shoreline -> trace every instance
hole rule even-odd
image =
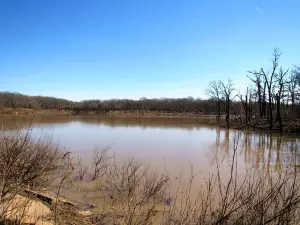
[[[166,120],[176,120],[183,123],[193,123],[218,126],[223,129],[226,129],[225,120],[225,116],[221,116],[221,124],[217,124],[216,116],[211,114],[211,115],[196,113],[163,112],[153,111],[148,112],[136,111],[119,111],[99,112],[90,110],[90,111],[63,110],[55,109],[18,109],[6,108],[4,109],[0,109],[0,115],[25,116],[62,116],[75,117],[79,116],[111,118],[116,119],[133,119]],[[279,129],[268,130],[268,124],[253,124],[249,125],[237,124],[232,120],[233,124],[232,123],[229,129],[236,130],[249,131],[253,131],[263,133],[276,133],[280,134]],[[292,121],[283,121],[284,125],[284,130],[282,134],[300,134],[300,121],[298,120]]]
[[[208,118],[211,120],[216,120],[216,116],[212,114],[212,115],[196,113],[182,113],[178,112],[170,113],[166,112],[150,111],[146,112],[136,111],[117,111],[101,112],[91,111],[93,110],[87,111],[66,110],[50,109],[0,109],[0,115],[55,115],[59,116],[59,115],[82,116],[96,116],[115,117],[124,118],[122,117],[139,118],[137,117],[146,118],[187,118],[191,119]]]

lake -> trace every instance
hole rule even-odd
[[[127,118],[84,116],[55,115],[48,116],[36,115],[35,117],[18,115],[1,115],[0,120],[1,126],[12,130],[17,129],[26,130],[30,125],[32,129],[31,133],[34,138],[44,135],[51,136],[53,143],[57,143],[65,151],[71,151],[74,158],[81,158],[87,163],[91,163],[94,147],[107,148],[119,158],[132,158],[159,171],[167,172],[172,177],[176,177],[180,174],[184,176],[190,173],[191,165],[194,171],[200,171],[205,176],[216,169],[216,163],[222,162],[224,175],[228,175],[225,168],[230,165],[234,144],[234,140],[238,140],[237,153],[239,170],[243,170],[254,167],[258,169],[263,165],[267,164],[269,171],[279,171],[287,167],[293,152],[297,147],[300,138],[296,136],[284,136],[254,133],[255,132],[220,129],[208,124],[196,122],[188,118],[159,117],[155,118]]]

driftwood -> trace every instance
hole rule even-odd
[[[37,191],[29,189],[27,189],[26,188],[25,193],[30,195],[41,200],[42,201],[46,202],[51,205],[55,204],[56,200],[56,194],[46,189],[42,189],[41,191]],[[62,197],[58,197],[58,202],[61,203],[71,206],[75,207],[76,205],[77,204],[67,199]]]

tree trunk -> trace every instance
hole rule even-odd
[[[248,118],[249,120],[248,115],[248,108],[247,97],[246,95],[246,99],[245,102],[246,100],[245,105],[245,109],[244,107],[245,115],[245,124],[248,124]]]
[[[282,121],[280,111],[280,99],[279,95],[276,95],[277,107],[277,119],[279,123],[280,134],[281,133],[283,132],[282,124]]]
[[[294,101],[295,103],[294,93],[291,93],[292,109],[292,112],[294,112],[294,103],[295,105]]]
[[[230,100],[228,99],[226,99],[226,107],[225,105],[226,109],[226,127],[229,128],[229,124],[230,114],[229,116],[230,108]]]
[[[259,82],[257,86],[258,90],[258,98],[259,112],[260,118],[262,118],[264,116],[263,113],[262,99],[260,98],[262,97],[261,94],[261,86]]]
[[[266,114],[266,92],[265,94],[266,90],[266,83],[264,84],[263,95],[263,100],[262,104],[263,104],[262,110],[263,114],[263,118],[265,118]]]
[[[247,109],[248,107],[248,121],[250,124],[252,117],[252,105],[251,96],[249,96],[248,105]]]
[[[220,102],[218,102],[217,105],[217,122],[219,126],[220,124],[220,114],[221,108],[220,110],[221,106],[220,108]]]
[[[273,122],[272,107],[272,102],[271,91],[269,88],[268,92],[269,98],[269,129],[271,130],[273,127]]]

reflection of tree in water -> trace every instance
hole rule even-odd
[[[299,156],[297,156],[296,152],[298,140],[297,138],[287,138],[281,135],[261,134],[258,139],[256,157],[256,169],[266,169],[267,176],[271,176],[272,169],[278,173],[282,172],[283,169],[288,167],[295,166],[299,160]]]
[[[231,155],[233,146],[235,141],[241,140],[241,135],[242,137],[243,132],[236,130],[232,130],[224,129],[224,130],[217,128],[216,131],[216,137],[215,146],[212,148],[215,149],[215,159],[219,158],[217,157],[222,157],[219,159],[223,160],[226,158],[228,159],[226,160],[231,160]],[[251,143],[250,138],[249,136],[248,143],[250,143],[249,146],[251,146]],[[223,139],[221,137],[222,135]]]
[[[282,143],[282,137],[281,135],[277,137],[276,142],[276,164],[275,169],[277,172],[281,172],[281,166],[282,166],[281,164],[280,155],[282,147],[281,145]],[[284,158],[283,160],[285,160]]]
[[[251,148],[252,150],[251,145],[252,141],[251,139],[252,135],[250,134],[248,133],[250,132],[245,132],[244,135],[244,157],[245,163],[248,163],[249,160],[251,155]]]
[[[225,150],[226,155],[229,157],[229,153],[230,141],[229,137],[230,137],[229,133],[229,129],[226,129],[224,135],[224,141],[223,145]]]
[[[226,157],[228,161],[230,154],[230,136],[231,138],[230,132],[228,129],[222,130],[224,132],[224,136],[223,136],[223,132],[222,133],[223,138],[221,141],[221,128],[216,128],[216,137],[215,146],[212,148],[215,150],[214,154],[214,158],[215,162],[213,163],[219,163],[225,159],[224,157]]]
[[[216,133],[216,141],[214,145],[211,149],[214,151],[213,154],[213,158],[211,163],[214,164],[218,163],[219,161],[219,157],[218,159],[219,154],[223,153],[222,152],[222,148],[220,152],[219,148],[220,150],[220,139],[221,129],[219,128],[217,128],[215,129]]]
[[[7,129],[26,129],[33,118],[32,127],[41,125],[43,126],[63,124],[75,122],[79,122],[83,124],[96,125],[94,126],[103,125],[115,128],[116,127],[139,127],[146,128],[151,127],[167,129],[168,128],[173,129],[175,128],[189,130],[201,129],[202,128],[214,130],[216,126],[208,124],[209,118],[193,117],[188,117],[184,118],[180,117],[133,117],[102,116],[88,115],[83,116],[65,115],[43,115],[36,114],[32,115],[2,115],[0,119],[0,128],[4,127]]]
[[[272,161],[272,155],[273,143],[273,139],[272,135],[268,135],[267,138],[268,153],[267,162],[266,166],[267,172],[266,171],[268,178],[270,175],[270,165]],[[261,166],[263,169],[265,166],[265,162],[264,157],[261,162],[262,165]]]
[[[297,154],[297,147],[299,142],[299,138],[288,137],[280,135],[269,134],[263,133],[262,134],[247,132],[240,132],[241,137],[240,141],[239,148],[241,152],[241,157],[243,154],[245,165],[250,165],[254,167],[258,170],[264,171],[267,176],[271,176],[272,172],[281,173],[284,168],[292,166],[300,166],[300,154]],[[224,130],[224,140],[220,145],[220,132],[218,129],[216,137],[216,150],[221,145],[226,156],[230,156],[230,142],[235,135],[236,137],[236,133],[229,132],[228,130]]]
[[[257,168],[261,167],[260,166],[261,161],[264,161],[265,154],[266,142],[266,135],[264,134],[260,134],[258,138],[258,142],[256,150],[257,150],[256,161],[255,167]]]
[[[216,131],[216,148],[218,148],[220,144],[220,128],[217,128]]]

